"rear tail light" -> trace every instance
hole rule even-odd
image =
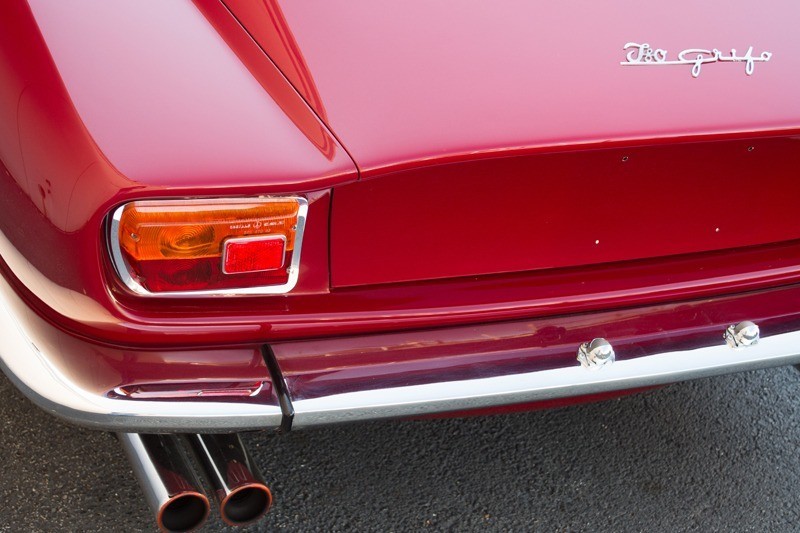
[[[112,216],[109,239],[114,265],[121,279],[134,292],[144,295],[273,294],[288,292],[296,284],[307,205],[306,199],[294,197],[277,198],[135,201],[118,208]]]

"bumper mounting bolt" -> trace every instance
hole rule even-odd
[[[750,321],[742,321],[737,324],[728,326],[724,334],[724,338],[727,344],[732,348],[738,348],[747,347],[756,344],[760,337],[759,327],[754,323]]]
[[[612,364],[615,359],[615,353],[610,343],[605,338],[595,338],[590,342],[581,344],[578,350],[577,359],[584,368],[594,369],[598,369],[603,366]]]

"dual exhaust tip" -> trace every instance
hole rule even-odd
[[[192,435],[188,436],[120,433],[118,436],[143,491],[148,504],[154,512],[158,526],[162,531],[179,532],[191,531],[203,525],[210,513],[210,505],[189,458],[186,443],[186,438],[216,498],[222,520],[233,527],[249,524],[261,518],[271,507],[272,495],[238,434]]]

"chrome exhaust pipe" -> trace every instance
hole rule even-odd
[[[240,526],[252,523],[261,518],[269,509],[272,503],[272,496],[259,471],[238,434],[212,434],[204,435],[194,434],[188,436],[209,481],[215,492],[221,517],[229,525]]]
[[[118,433],[117,435],[143,491],[146,500],[155,513],[158,526],[162,531],[175,532],[191,531],[201,526],[205,521],[209,513],[209,502],[197,477],[191,467],[184,449],[177,436],[171,435]]]

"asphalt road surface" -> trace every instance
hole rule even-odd
[[[696,381],[603,403],[521,414],[477,418],[369,423],[299,432],[284,436],[256,433],[246,438],[277,498],[271,514],[254,529],[266,531],[605,531],[800,531],[800,373],[789,367]],[[35,408],[4,377],[0,377],[0,500],[0,529],[11,531],[153,531],[154,523],[118,445],[112,435],[68,426]],[[204,531],[222,530],[219,520],[213,517]]]

